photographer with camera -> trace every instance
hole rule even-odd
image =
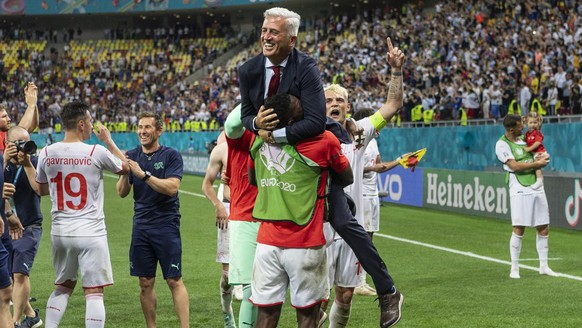
[[[39,327],[42,323],[37,309],[33,309],[29,303],[30,291],[30,283],[29,276],[35,257],[37,253],[42,232],[42,222],[43,218],[40,206],[40,191],[35,179],[37,160],[36,154],[37,146],[30,138],[28,131],[24,127],[16,126],[8,130],[6,138],[6,147],[4,155],[4,171],[5,181],[14,185],[16,190],[10,201],[10,209],[5,213],[8,223],[13,249],[10,255],[10,260],[12,265],[13,283],[13,319],[16,327]],[[21,322],[21,315],[25,316]]]
[[[38,127],[39,121],[39,116],[37,104],[38,94],[38,90],[36,86],[33,82],[28,82],[24,89],[25,101],[27,105],[27,108],[23,115],[19,120],[18,125],[26,129],[30,134]],[[10,117],[8,108],[4,104],[0,104],[0,152],[4,153],[6,145],[6,134],[10,127],[12,121]]]

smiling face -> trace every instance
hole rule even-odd
[[[284,61],[287,58],[295,44],[298,36],[291,36],[289,31],[287,19],[280,16],[267,16],[264,20],[261,32],[261,44],[263,53],[273,64],[277,65]]]
[[[531,131],[535,130],[539,130],[540,126],[539,118],[529,117],[527,119],[527,125],[529,130]]]
[[[149,150],[153,148],[157,147],[158,140],[162,132],[162,128],[157,128],[157,123],[155,117],[144,117],[139,120],[138,127],[138,135],[140,143],[145,151]]]
[[[345,97],[341,93],[330,90],[325,91],[326,107],[326,115],[336,121],[342,124],[345,124],[346,115],[350,108],[350,105]]]

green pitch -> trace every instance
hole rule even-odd
[[[386,204],[381,209],[382,220],[380,233],[373,238],[398,287],[405,296],[402,319],[397,327],[512,327],[582,327],[580,308],[582,297],[582,237],[579,232],[553,229],[550,235],[550,265],[554,271],[567,275],[563,277],[540,276],[537,271],[521,268],[521,280],[509,279],[509,255],[508,244],[511,231],[509,221],[488,219]],[[187,176],[183,179],[180,196],[182,217],[183,267],[184,281],[190,295],[191,327],[223,327],[218,284],[222,267],[215,262],[216,248],[216,232],[213,207],[200,193],[201,177]],[[115,284],[105,289],[106,327],[146,327],[140,305],[137,278],[129,276],[128,255],[132,223],[133,205],[131,194],[125,199],[118,198],[115,191],[115,178],[105,176],[105,212]],[[44,319],[46,301],[53,289],[54,276],[50,251],[50,201],[46,197],[42,202],[45,219],[43,236],[39,252],[31,274],[32,290],[31,295],[37,299],[32,305],[41,309],[41,315]],[[350,327],[378,327],[378,307],[373,297],[354,296]],[[169,290],[159,271],[156,289],[158,298],[157,327],[178,327]],[[79,284],[71,298],[61,328],[84,327],[85,301]],[[534,229],[526,230],[522,251],[523,264],[534,269],[538,267]],[[286,302],[279,327],[296,327],[294,309]],[[235,314],[238,313],[239,302],[234,301]]]

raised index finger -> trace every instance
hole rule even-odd
[[[392,41],[391,43],[391,38],[389,37],[387,37],[387,41],[388,51],[391,52],[393,48]]]

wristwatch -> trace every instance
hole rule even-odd
[[[150,172],[149,171],[145,171],[144,178],[143,176],[142,181],[146,182],[144,181],[146,181],[152,176]]]
[[[270,131],[269,130],[268,135],[267,143],[274,144],[275,142],[275,140],[273,136],[272,131]]]
[[[11,217],[14,213],[14,211],[12,210],[5,212],[5,217],[7,218]]]

